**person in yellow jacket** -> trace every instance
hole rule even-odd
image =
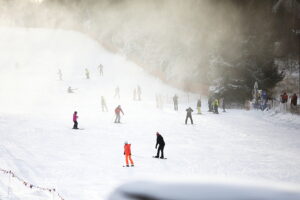
[[[219,114],[218,109],[219,103],[218,99],[215,99],[213,102],[214,113],[217,114]]]

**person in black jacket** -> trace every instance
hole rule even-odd
[[[157,156],[156,154],[155,158],[159,158],[159,151],[160,153],[161,151],[161,156],[160,158],[163,159],[164,159],[164,151],[163,153],[165,144],[163,137],[157,132],[156,134],[157,136],[157,140],[155,148],[157,149],[157,145],[158,147]]]
[[[193,111],[190,106],[187,110],[186,108],[187,115],[186,116],[185,123],[186,125],[189,117],[191,121],[191,124],[193,124],[192,113]]]

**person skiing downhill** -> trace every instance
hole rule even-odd
[[[193,124],[192,113],[193,111],[190,106],[188,109],[186,109],[187,114],[186,115],[185,123],[186,125],[189,117],[191,121],[191,124]]]
[[[77,112],[76,110],[73,114],[73,123],[74,121],[73,129],[78,129],[78,125],[77,118],[78,120]]]
[[[115,93],[114,98],[118,97],[119,100],[120,98],[120,89],[118,85],[115,89]]]
[[[173,98],[174,108],[175,111],[178,111],[178,96],[175,94]]]
[[[131,157],[131,144],[128,144],[127,140],[126,142],[125,140],[124,149],[125,160],[126,162],[126,167],[129,167],[129,160],[132,168],[133,166],[134,168],[134,163]]]
[[[61,69],[58,70],[59,80],[62,81],[63,80],[62,77],[62,73]]]
[[[160,158],[163,159],[164,159],[164,151],[165,143],[163,138],[157,131],[156,136],[157,134],[157,140],[155,148],[156,148],[156,150],[158,145],[157,156],[156,154],[155,158],[159,158],[159,156],[159,155],[161,151],[161,156]]]
[[[117,105],[119,106],[115,109],[116,119],[115,117],[115,122],[113,123],[120,123],[120,114],[121,112],[124,116],[124,113],[120,105]]]

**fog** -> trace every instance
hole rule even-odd
[[[234,1],[206,0],[189,0],[185,1],[161,0],[148,1],[144,0],[102,0],[98,1],[92,0],[81,1],[59,0],[6,1],[2,0],[0,22],[1,26],[18,27],[32,27],[74,30],[84,33],[96,40],[109,50],[122,54],[162,80],[179,88],[194,91],[205,91],[208,83],[220,73],[212,67],[212,63],[223,62],[217,56],[224,55],[232,60],[236,59],[236,55],[242,51],[240,41],[246,39],[244,33],[247,29],[243,27],[247,21],[242,16],[245,11],[239,7],[239,3]]]

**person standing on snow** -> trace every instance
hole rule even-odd
[[[215,114],[219,114],[218,109],[219,103],[218,99],[215,99],[213,102],[213,106],[214,112]]]
[[[86,67],[85,71],[86,79],[90,79],[90,77],[88,69]]]
[[[192,113],[193,111],[190,106],[188,109],[186,109],[187,114],[186,115],[185,123],[186,125],[189,117],[192,125],[193,124]]]
[[[101,63],[98,67],[100,75],[101,76],[103,76],[103,65]]]
[[[108,108],[107,107],[106,102],[103,96],[101,96],[101,100],[102,112],[108,112]]]
[[[138,101],[141,101],[141,94],[142,92],[140,86],[137,86],[137,89]]]
[[[178,111],[178,96],[175,94],[173,98],[174,108],[175,111]]]
[[[115,93],[114,98],[118,97],[119,100],[120,98],[120,88],[117,86],[115,89]]]
[[[124,116],[124,113],[120,105],[117,105],[119,106],[115,109],[116,119],[115,117],[115,122],[113,123],[120,123],[120,114],[121,112]]]
[[[201,98],[199,98],[197,102],[197,106],[198,114],[201,114]]]
[[[59,78],[59,80],[62,81],[63,80],[62,77],[62,72],[60,68],[58,72]]]
[[[126,164],[126,167],[129,167],[129,160],[131,164],[131,167],[134,167],[134,163],[131,157],[131,145],[130,143],[129,145],[127,141],[125,141],[124,148],[124,152]]]
[[[136,101],[136,97],[137,93],[136,89],[134,89],[133,94],[133,100]]]
[[[157,134],[157,140],[155,148],[156,148],[156,150],[158,145],[157,156],[156,154],[155,158],[159,158],[159,156],[159,155],[161,151],[161,156],[160,158],[163,159],[164,159],[164,151],[165,143],[163,138],[157,131],[156,136]]]
[[[73,129],[78,129],[78,125],[77,118],[78,120],[77,112],[76,110],[73,114],[73,123],[74,121]]]

